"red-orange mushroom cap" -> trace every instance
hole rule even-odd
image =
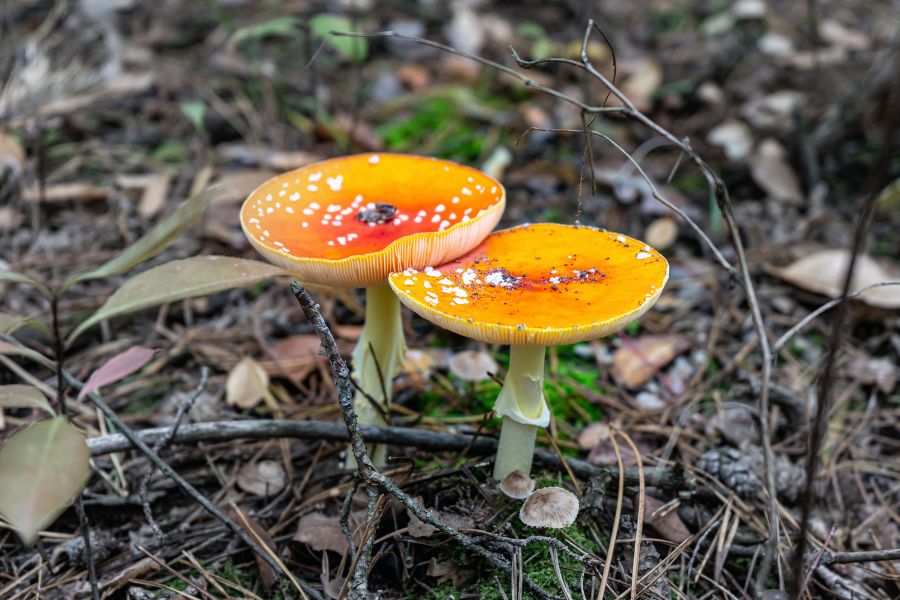
[[[590,227],[553,224],[530,224],[492,233],[478,246],[466,254],[443,265],[421,271],[410,269],[390,275],[389,283],[402,302],[411,309],[435,324],[466,337],[491,343],[550,346],[594,339],[616,331],[648,310],[657,300],[668,278],[668,263],[659,253],[642,242],[626,236]]]
[[[368,153],[326,160],[277,176],[257,188],[244,203],[240,215],[241,226],[254,247],[272,262],[294,271],[302,281],[336,286],[366,287],[384,282],[390,272],[436,264],[452,259],[477,245],[497,224],[505,207],[505,190],[499,182],[477,170],[445,160],[390,153]]]

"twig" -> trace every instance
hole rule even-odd
[[[221,522],[256,554],[262,558],[277,573],[283,571],[280,565],[248,535],[246,531],[224,513],[180,475],[142,440],[140,436],[124,423],[96,392],[92,392],[87,395],[91,401],[116,427],[128,441],[153,463],[163,474],[169,478],[187,495],[197,502],[211,515]],[[65,379],[76,389],[80,389],[85,385],[67,371],[63,371]],[[299,580],[300,585],[310,597],[318,599],[323,598],[318,592],[303,581]],[[169,428],[162,428],[160,433],[164,436],[169,434]]]
[[[154,452],[158,453],[172,442],[179,428],[184,415],[190,411],[197,398],[201,395],[207,384],[209,372],[209,368],[204,365],[201,369],[200,380],[194,392],[180,403],[175,414],[173,423],[169,428],[168,434],[156,440],[153,445]],[[148,495],[148,485],[156,469],[152,467],[139,483],[139,496],[145,516],[155,536],[161,540],[165,540],[166,536],[154,518]]]
[[[849,293],[844,297],[834,299],[824,304],[813,311],[793,326],[772,344],[773,353],[778,353],[797,333],[807,326],[820,315],[841,304],[844,298],[849,299],[857,297],[869,290],[878,287],[900,285],[900,281],[893,281],[889,282],[882,282],[873,284],[860,288]]]
[[[252,419],[237,421],[216,421],[182,425],[174,436],[173,443],[216,442],[244,439],[298,438],[340,442],[348,442],[349,438],[345,425],[335,422]],[[458,434],[406,427],[366,425],[358,428],[365,441],[376,443],[389,443],[434,451],[459,451],[468,448],[473,455],[486,456],[496,452],[497,440],[482,434]],[[654,481],[654,485],[663,489],[700,494],[703,492],[696,480],[678,468],[656,466],[643,469],[646,477]],[[98,456],[131,449],[135,446],[125,434],[117,433],[87,439],[90,454]],[[580,459],[565,457],[575,475],[585,480],[600,477],[619,478],[619,471],[616,467],[602,468]],[[142,429],[133,433],[146,443],[151,444],[163,437],[171,430],[167,427]],[[538,463],[554,469],[563,469],[560,459],[553,451],[537,450],[534,457]],[[624,485],[638,486],[639,478],[636,467],[623,467]]]
[[[333,336],[318,306],[306,290],[296,282],[292,282],[290,287],[307,319],[311,322],[320,339],[323,353],[327,358],[330,364],[340,407],[350,442],[350,446],[356,460],[359,474],[363,482],[379,488],[385,493],[394,497],[420,520],[433,526],[483,558],[493,567],[511,572],[512,566],[508,560],[480,546],[475,539],[447,525],[432,512],[421,506],[374,466],[366,451],[365,444],[352,403],[353,392],[349,379],[350,371],[340,354]],[[547,599],[554,598],[551,594],[525,576],[524,581],[535,595]],[[358,596],[354,593],[351,597],[365,600],[366,596]],[[355,592],[355,585],[351,589]]]
[[[891,549],[847,552],[830,552],[823,555],[820,561],[820,565],[842,564],[885,561],[893,561],[900,560],[900,548],[893,548]]]
[[[791,563],[792,579],[791,590],[793,598],[799,598],[803,592],[804,559],[807,542],[806,536],[812,512],[815,479],[818,468],[820,447],[825,435],[826,420],[829,413],[834,385],[836,359],[844,338],[845,323],[849,310],[846,300],[850,291],[858,256],[863,249],[879,193],[887,182],[890,162],[893,156],[891,139],[894,129],[890,123],[885,127],[882,147],[872,182],[872,188],[863,203],[856,223],[850,248],[850,255],[830,335],[828,351],[821,368],[817,389],[817,411],[810,436],[806,465],[806,488],[802,497],[799,537]],[[900,95],[900,85],[895,81],[886,101],[889,106],[891,97],[896,101]],[[894,111],[890,120],[896,123],[897,115]]]

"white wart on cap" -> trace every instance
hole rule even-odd
[[[521,521],[526,525],[533,527],[551,528],[555,529],[564,528],[574,523],[579,511],[579,501],[574,494],[560,487],[547,487],[536,491],[528,497],[521,507],[519,515]]]
[[[535,481],[525,473],[519,470],[513,471],[502,480],[499,486],[501,491],[508,496],[514,499],[525,499],[534,491],[535,485]]]

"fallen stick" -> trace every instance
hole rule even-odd
[[[184,425],[180,426],[171,443],[209,442],[250,439],[295,438],[347,442],[349,438],[346,426],[338,422],[275,420],[244,420],[240,421],[218,421]],[[366,442],[382,443],[434,451],[457,451],[468,448],[471,455],[490,455],[496,452],[497,440],[489,437],[402,427],[362,425],[358,427]],[[657,466],[645,469],[645,477],[659,477],[655,482],[658,487],[677,491],[695,491],[698,487],[694,479],[681,469]],[[87,444],[93,457],[133,449],[133,444],[122,433],[89,438]],[[567,457],[566,461],[577,476],[584,479],[607,477],[615,481],[618,477],[618,469],[614,467],[599,467],[583,460]],[[171,433],[169,426],[135,431],[140,440],[149,445]],[[537,449],[535,457],[540,464],[555,468],[562,468],[562,462],[555,453]],[[637,485],[639,480],[636,467],[624,467],[625,485]]]

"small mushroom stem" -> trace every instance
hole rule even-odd
[[[383,415],[389,410],[392,392],[392,380],[402,364],[406,349],[399,300],[387,283],[367,288],[364,327],[353,354],[353,375],[360,388],[356,393],[353,401],[359,424],[364,425],[386,425]],[[386,446],[370,446],[369,452],[374,464],[381,467],[386,461]],[[355,468],[356,464],[352,454],[348,454],[346,464],[347,468]],[[382,409],[374,406],[370,398],[376,401]]]
[[[545,353],[545,347],[534,345],[512,345],[510,349],[510,367],[495,406],[495,412],[503,416],[503,420],[493,475],[495,480],[503,480],[512,472],[518,470],[530,475],[538,426],[546,426],[545,420],[549,415],[543,392],[543,380]]]

